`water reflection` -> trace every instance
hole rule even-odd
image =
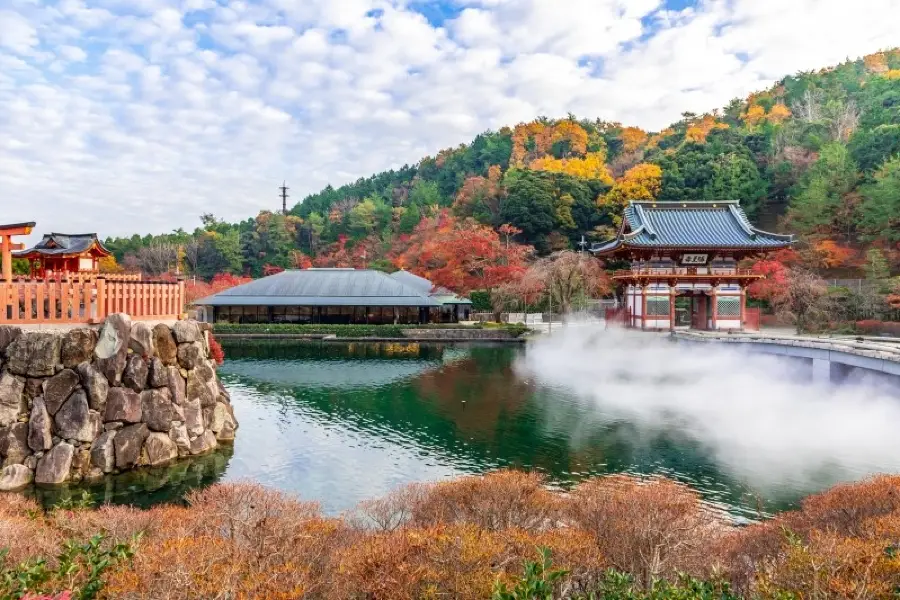
[[[229,359],[221,372],[232,393],[242,425],[228,478],[247,477],[321,501],[327,510],[338,511],[406,482],[507,467],[542,470],[557,485],[565,486],[591,475],[618,472],[666,474],[694,485],[710,500],[749,517],[757,516],[758,502],[753,491],[723,473],[697,443],[679,434],[677,429],[649,431],[615,415],[604,414],[562,387],[547,386],[517,374],[514,365],[528,348],[501,346],[402,345],[401,352],[394,345],[251,341],[225,346]],[[766,497],[769,509],[784,507],[798,496],[789,489]]]
[[[86,491],[94,503],[127,504],[145,508],[164,502],[178,502],[191,490],[205,487],[220,480],[227,470],[234,451],[231,445],[223,445],[206,455],[182,459],[166,467],[140,469],[117,475],[110,475],[93,482],[58,486],[33,486],[24,493],[33,497],[45,507],[49,508],[63,502],[80,499]]]

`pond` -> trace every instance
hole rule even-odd
[[[636,362],[616,343],[624,371],[605,372],[586,350],[535,346],[396,343],[355,343],[245,340],[223,342],[227,358],[219,373],[231,394],[240,425],[234,447],[168,468],[113,477],[86,488],[100,500],[148,505],[181,498],[190,489],[217,481],[249,480],[319,501],[332,514],[412,481],[434,480],[506,467],[540,470],[552,484],[565,487],[591,475],[610,473],[662,474],[687,483],[737,517],[750,518],[792,506],[803,495],[841,480],[859,478],[870,472],[897,469],[895,454],[881,462],[876,451],[850,463],[848,468],[830,456],[811,466],[805,463],[774,475],[772,462],[753,463],[765,457],[766,449],[747,448],[741,433],[729,433],[730,422],[719,413],[681,413],[657,402],[660,394],[684,405],[691,403],[676,391],[696,385],[695,377],[679,385],[664,373],[630,372]],[[628,403],[600,402],[577,383],[580,376],[606,381],[598,395],[634,399]],[[36,491],[47,504],[83,488]],[[697,419],[714,420],[716,434],[704,433],[688,422]],[[646,415],[633,410],[644,393],[656,400]],[[735,402],[741,427],[772,428],[769,422],[754,425]],[[736,444],[754,458],[731,459]],[[811,455],[820,452],[806,444],[797,451]],[[655,387],[644,390],[641,381],[655,379]],[[751,430],[751,442],[769,443]],[[774,449],[776,463],[785,452],[780,445]],[[642,350],[651,362],[661,358]]]

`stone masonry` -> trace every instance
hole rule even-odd
[[[194,321],[178,321],[171,327],[162,323],[152,327],[122,314],[110,315],[99,329],[86,327],[64,331],[24,331],[14,326],[0,326],[0,491],[13,491],[34,483],[51,484],[92,479],[134,468],[162,465],[178,458],[209,452],[219,444],[232,442],[238,427],[228,393],[217,378],[215,361],[211,360],[205,331]]]

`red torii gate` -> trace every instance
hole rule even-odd
[[[8,283],[12,282],[13,277],[12,268],[12,250],[24,250],[24,244],[12,242],[12,236],[26,235],[30,234],[35,226],[35,222],[22,223],[5,225],[0,225],[0,256],[2,256],[2,280]]]

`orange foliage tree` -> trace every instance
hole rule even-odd
[[[214,276],[210,282],[206,282],[200,279],[193,279],[185,281],[185,300],[189,304],[197,300],[252,281],[252,278],[248,277],[237,276],[229,273],[219,273]]]
[[[393,262],[399,268],[404,268],[428,279],[438,286],[443,286],[460,293],[467,293],[473,290],[488,290],[521,276],[525,271],[526,259],[533,251],[532,247],[501,240],[500,235],[491,228],[478,223],[473,219],[458,219],[445,210],[434,216],[423,218],[412,234],[399,240],[394,251]]]
[[[482,216],[490,217],[491,222],[499,221],[504,191],[501,181],[502,177],[501,167],[494,165],[489,168],[488,177],[473,176],[466,179],[459,191],[453,205],[454,212],[461,217]]]

